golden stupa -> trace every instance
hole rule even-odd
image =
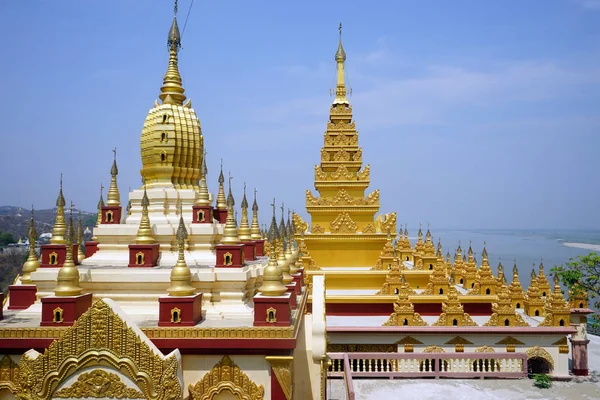
[[[340,35],[339,44],[335,57],[337,64],[337,83],[334,102],[331,106],[329,119],[324,137],[324,145],[321,150],[321,163],[315,167],[314,188],[319,192],[319,196],[314,196],[310,190],[306,190],[306,208],[312,219],[311,230],[298,214],[294,214],[294,222],[298,236],[304,235],[304,242],[315,264],[320,267],[362,267],[374,265],[386,240],[388,230],[395,232],[396,226],[396,213],[374,216],[380,209],[379,189],[365,196],[365,192],[370,182],[370,165],[362,165],[362,149],[358,143],[358,134],[352,116],[352,108],[347,97],[344,67],[346,56],[342,43],[342,28],[340,23],[339,31]]]

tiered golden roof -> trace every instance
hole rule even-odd
[[[570,318],[571,308],[568,302],[564,298],[560,287],[558,275],[554,275],[554,290],[550,297],[546,297],[545,308],[545,318],[539,326],[569,326],[570,322]]]
[[[474,287],[477,276],[477,268],[471,244],[470,243],[468,251],[468,258],[464,270],[463,278],[464,278],[463,284],[465,288],[470,289]]]
[[[427,287],[422,294],[427,295],[443,295],[449,292],[449,288],[450,284],[446,270],[444,259],[442,254],[442,250],[441,241],[438,241],[438,246],[436,254],[437,259],[434,265],[433,272],[429,276],[429,281]]]
[[[541,293],[542,297],[545,297],[550,296],[550,284],[546,276],[545,275],[544,270],[543,261],[542,261],[539,266],[539,271],[538,275],[536,279],[537,283],[537,285]]]
[[[513,304],[516,308],[520,308],[524,307],[525,294],[519,280],[517,264],[516,266],[516,259],[513,268],[513,278],[511,282],[509,287],[510,297]]]
[[[414,292],[403,278],[397,289],[398,298],[394,306],[394,311],[390,316],[390,317],[382,326],[426,326],[427,324],[422,318],[419,313],[414,312],[414,306],[410,301],[409,296],[414,294]]]
[[[495,295],[497,287],[498,281],[493,275],[488,259],[488,254],[485,245],[482,252],[482,264],[478,272],[476,279],[474,283],[474,287],[469,292],[469,294],[484,295]]]
[[[312,219],[311,233],[305,235],[305,243],[318,266],[364,267],[375,264],[378,255],[385,242],[385,233],[389,230],[396,232],[395,213],[374,218],[380,207],[378,189],[365,197],[365,191],[370,185],[370,166],[362,167],[362,151],[358,142],[358,133],[352,118],[352,109],[347,96],[344,65],[346,58],[341,39],[341,26],[340,39],[335,58],[337,66],[337,83],[335,91],[335,98],[331,106],[329,120],[324,137],[324,144],[321,150],[321,163],[315,167],[314,185],[320,196],[314,196],[310,190],[306,190],[306,208]],[[297,234],[306,233],[308,226],[298,215],[294,217]]]
[[[442,306],[442,312],[437,321],[432,325],[437,326],[478,326],[471,318],[469,314],[464,312],[464,309],[458,297],[458,293],[456,289],[453,285],[450,285],[448,292],[448,300]]]
[[[530,316],[544,316],[544,299],[542,298],[540,290],[538,286],[537,278],[535,272],[535,265],[531,273],[531,280],[529,288],[528,288],[525,300],[525,313]]]
[[[483,325],[488,326],[530,326],[523,319],[521,315],[515,311],[515,307],[511,300],[509,291],[506,285],[503,282],[498,291],[498,301],[492,304],[492,314],[489,320]]]
[[[200,168],[204,149],[203,139],[199,120],[188,98],[187,102],[178,67],[178,52],[181,47],[181,38],[175,14],[169,33],[167,43],[169,47],[169,61],[167,70],[164,77],[160,95],[161,104],[156,101],[154,106],[149,112],[143,127],[141,138],[142,178],[149,188],[158,187],[174,187],[178,189],[198,189],[198,182],[201,176]]]

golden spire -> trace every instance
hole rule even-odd
[[[226,200],[224,190],[224,181],[222,159],[221,160],[221,168],[220,173],[218,178],[219,186],[217,198],[216,208],[219,210],[223,210],[227,209],[228,206]]]
[[[120,206],[120,195],[118,190],[117,181],[118,170],[117,166],[116,157],[116,147],[112,150],[114,156],[112,165],[111,170],[111,181],[108,192],[107,197],[107,206]]]
[[[240,242],[238,235],[238,231],[234,215],[234,199],[231,190],[231,181],[232,177],[229,174],[229,191],[227,199],[227,214],[226,223],[223,231],[223,235],[221,239],[221,243],[226,244],[236,244]]]
[[[151,244],[156,243],[153,234],[152,227],[150,222],[148,209],[149,201],[146,190],[146,186],[144,183],[144,192],[143,197],[141,201],[142,211],[142,215],[137,233],[136,240],[136,244]]]
[[[52,236],[50,240],[50,244],[64,244],[66,241],[65,236],[67,227],[65,223],[64,208],[66,204],[63,194],[63,183],[62,174],[61,172],[60,183],[60,188],[58,197],[56,203],[56,207],[57,207],[55,223],[52,232]]]
[[[290,268],[289,263],[287,259],[285,254],[286,240],[286,233],[284,219],[284,203],[282,203],[281,208],[281,219],[279,227],[279,235],[278,256],[277,261],[282,273],[282,282],[285,286],[293,281],[293,277],[289,274]]]
[[[168,44],[170,57],[168,67],[163,80],[163,84],[159,97],[162,101],[163,104],[167,104],[182,105],[186,98],[182,84],[182,80],[178,68],[178,52],[181,47],[181,37],[177,22],[177,0],[175,0],[174,13],[174,18],[169,32],[167,44]]]
[[[273,203],[271,205],[273,208],[273,216],[271,226],[268,235],[268,239],[271,243],[269,247],[271,251],[269,255],[270,259],[268,264],[263,271],[263,275],[262,286],[258,289],[261,295],[266,296],[281,296],[288,290],[282,283],[282,274],[277,261],[277,256],[276,243],[278,234],[277,229],[275,213],[275,199],[273,199]]]
[[[261,240],[262,238],[261,230],[259,225],[258,218],[258,212],[259,208],[258,207],[256,195],[257,191],[258,190],[254,189],[254,201],[252,207],[252,211],[253,211],[251,227],[250,226],[251,232],[251,239],[254,240]]]
[[[102,207],[104,207],[103,194],[103,186],[101,182],[100,189],[100,198],[97,205],[97,215],[96,224],[95,228],[101,225],[102,221]],[[97,241],[97,237],[95,235],[95,230],[94,228],[94,233],[91,239],[93,241]]]
[[[77,236],[78,252],[77,251],[78,263],[81,263],[85,258],[85,254],[83,251],[83,234],[84,234],[81,216],[81,211],[79,211],[78,218]]]
[[[207,206],[211,203],[210,199],[210,195],[207,186],[207,175],[206,154],[206,150],[204,150],[201,167],[201,178],[200,180],[199,195],[195,205]]]
[[[242,213],[239,231],[239,236],[240,240],[245,241],[252,240],[250,228],[248,221],[248,204],[246,196],[246,184],[244,181],[244,185],[243,198],[241,204],[241,215]]]
[[[288,274],[293,274],[297,273],[297,269],[295,266],[295,259],[292,253],[292,246],[293,239],[291,229],[290,216],[291,212],[288,208],[288,214],[287,225],[285,228],[287,240],[285,254],[286,261],[288,262]]]
[[[343,48],[342,41],[342,25],[340,22],[339,29],[339,43],[337,51],[335,55],[335,59],[337,63],[337,78],[336,93],[336,97],[333,104],[341,104],[350,105],[346,95],[346,88],[344,80],[345,71],[344,70],[344,64],[346,60],[346,55]]]
[[[82,289],[79,285],[79,272],[73,260],[73,244],[75,232],[73,224],[72,212],[74,205],[71,201],[69,223],[66,235],[66,254],[64,262],[58,273],[57,280],[57,285],[54,290],[55,296],[76,296],[82,294]]]
[[[190,296],[194,294],[195,289],[192,285],[192,277],[191,272],[186,263],[184,254],[185,246],[185,240],[189,237],[183,220],[183,217],[180,211],[180,220],[176,235],[178,250],[178,259],[170,274],[170,286],[167,290],[170,296]]]
[[[24,284],[30,284],[32,283],[30,274],[38,269],[40,265],[39,261],[37,258],[35,250],[35,242],[37,237],[37,233],[34,224],[34,210],[32,205],[30,224],[28,232],[29,244],[29,255],[26,261],[23,265],[22,269],[21,282]]]

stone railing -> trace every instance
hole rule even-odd
[[[352,379],[352,369],[350,365],[348,354],[344,352],[343,357],[343,371],[345,398],[347,400],[355,400],[355,394]]]
[[[527,376],[527,355],[523,353],[328,353],[330,364],[328,370],[328,377],[337,378],[344,377],[346,385],[352,393],[352,378],[376,378],[380,377],[393,378],[419,378],[423,377],[446,378],[522,378]]]

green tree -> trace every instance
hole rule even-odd
[[[558,275],[561,281],[573,295],[581,294],[587,292],[590,298],[592,306],[596,311],[593,322],[597,326],[600,321],[598,311],[600,308],[600,256],[593,252],[585,256],[579,256],[575,259],[572,259],[563,265],[552,268],[551,272]]]
[[[5,232],[1,232],[0,230],[0,246],[4,247],[5,246],[11,243],[16,243],[16,241],[11,233]]]

